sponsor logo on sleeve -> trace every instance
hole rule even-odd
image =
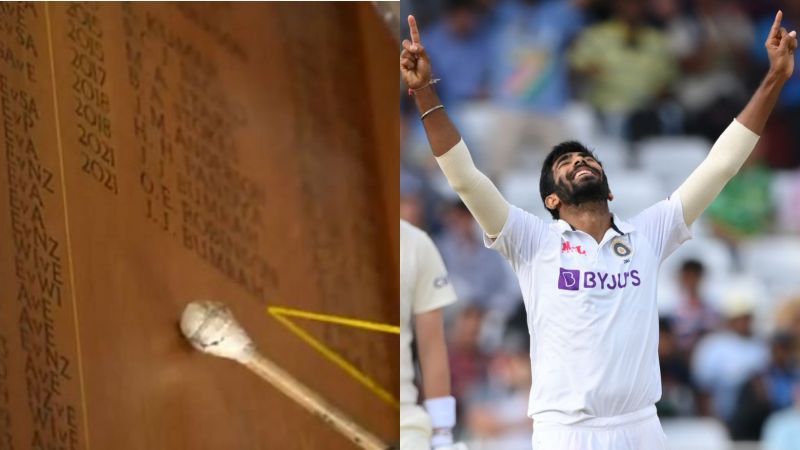
[[[438,289],[446,286],[449,284],[449,280],[447,276],[445,275],[441,275],[443,276],[436,277],[433,282],[434,287]]]

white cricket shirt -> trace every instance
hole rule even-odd
[[[456,295],[449,281],[443,261],[433,242],[426,233],[401,219],[400,224],[400,357],[400,404],[416,404],[418,393],[413,381],[414,377],[411,344],[413,337],[412,316],[441,308],[456,301]]]
[[[502,232],[493,242],[485,236],[486,245],[499,251],[511,264],[518,277],[525,304],[531,344],[532,386],[527,414],[538,422],[573,424],[596,417],[609,417],[634,412],[654,404],[662,396],[658,356],[658,315],[656,295],[657,280],[660,263],[691,235],[685,223],[679,196],[675,194],[668,199],[657,203],[626,222],[614,216],[614,226],[608,230],[599,245],[588,233],[574,230],[566,221],[546,222],[512,205]]]

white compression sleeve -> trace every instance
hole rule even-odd
[[[721,191],[727,182],[735,176],[756,145],[759,136],[734,119],[734,120],[719,137],[705,159],[680,186],[676,191],[682,203],[684,218],[687,225],[691,225],[711,203]]]
[[[443,155],[436,158],[439,165],[450,185],[457,193],[487,235],[492,238],[497,237],[505,224],[509,213],[509,204],[488,177],[476,168],[466,145],[462,139],[452,148]]]

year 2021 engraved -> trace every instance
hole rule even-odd
[[[71,54],[70,67],[72,80],[71,89],[74,101],[74,110],[78,144],[80,149],[80,170],[111,193],[118,194],[115,152],[111,144],[112,132],[109,96],[105,90],[107,75],[103,42],[103,31],[102,24],[96,12],[98,4],[72,2],[67,9],[67,37]]]

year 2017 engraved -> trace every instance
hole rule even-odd
[[[107,77],[103,44],[103,31],[102,24],[96,13],[98,4],[71,2],[67,10],[67,36],[72,54],[70,62],[74,108],[80,153],[80,170],[111,193],[118,194],[115,152],[110,142],[112,135],[112,127],[109,96],[104,89]]]

